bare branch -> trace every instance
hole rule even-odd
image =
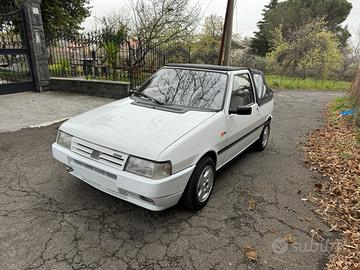
[[[199,18],[200,10],[199,5],[189,6],[189,0],[138,0],[132,5],[133,15],[133,34],[138,40],[138,44],[136,50],[134,65],[141,65],[146,55],[152,47],[167,45],[181,41],[184,39],[195,29],[199,22]]]

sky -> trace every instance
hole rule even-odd
[[[257,30],[256,24],[261,18],[261,12],[265,5],[269,3],[269,0],[236,0],[234,19],[234,31],[244,37],[253,35],[253,32]],[[130,10],[127,7],[130,0],[90,0],[90,5],[93,6],[91,17],[87,18],[83,25],[86,29],[90,30],[95,28],[95,17],[100,17],[111,14],[117,11],[124,10]],[[205,17],[212,14],[217,14],[224,17],[226,9],[227,0],[191,0],[192,4],[199,3],[201,7],[201,16]],[[348,26],[353,38],[356,36],[356,32],[360,29],[360,0],[348,0],[353,4],[353,9],[344,24]]]

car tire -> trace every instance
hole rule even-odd
[[[256,150],[259,151],[263,151],[266,147],[268,143],[270,135],[270,122],[267,122],[264,126],[261,134],[259,139],[256,141],[254,145]]]
[[[194,170],[190,178],[182,196],[181,201],[183,207],[190,210],[195,211],[202,209],[207,203],[210,197],[213,188],[215,177],[215,163],[213,159],[209,157],[204,157],[199,161]]]

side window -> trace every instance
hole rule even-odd
[[[266,86],[263,80],[263,77],[259,74],[254,74],[254,82],[259,99],[263,98],[266,94],[267,87]]]
[[[252,88],[249,74],[240,74],[234,76],[230,106],[231,109],[235,109],[239,106],[245,106],[254,103],[254,97]]]

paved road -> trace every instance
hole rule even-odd
[[[311,205],[302,199],[309,192],[319,176],[313,174],[303,166],[303,155],[298,144],[305,140],[307,132],[321,125],[321,112],[324,106],[335,94],[320,92],[281,91],[276,94],[276,104],[272,126],[272,135],[269,147],[262,153],[247,151],[218,174],[213,195],[207,207],[197,213],[188,212],[177,207],[158,213],[151,212],[104,194],[67,174],[61,164],[51,158],[50,145],[55,139],[57,126],[35,129],[25,129],[17,132],[0,134],[0,269],[19,269],[194,269],[321,269],[325,264],[327,255],[324,244],[320,251],[319,238],[312,237],[311,230],[317,231],[326,240],[334,237],[311,209]],[[245,255],[246,248],[256,248],[257,262],[251,262]],[[288,246],[281,238],[290,234],[296,242]]]
[[[113,101],[113,99],[100,97],[88,96],[75,93],[52,91],[47,91],[42,93],[34,92],[24,92],[5,95],[0,95],[0,132],[8,132],[15,131],[32,126],[36,126],[53,122],[57,122],[62,119],[68,118]]]

